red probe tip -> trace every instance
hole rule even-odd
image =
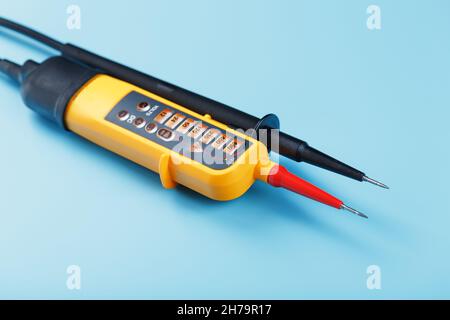
[[[363,218],[368,219],[368,216],[363,213],[356,210],[344,204],[343,204],[341,208],[343,210],[345,210],[350,212]]]
[[[271,170],[268,177],[267,182],[274,187],[281,187],[311,199],[335,208],[345,210],[364,218],[368,218],[366,215],[356,210],[345,205],[342,200],[338,199],[310,183],[291,173],[287,169],[280,165],[276,165]]]

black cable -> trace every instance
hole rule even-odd
[[[4,74],[17,83],[21,82],[20,81],[21,70],[21,66],[15,63],[5,59],[0,59],[0,73]]]
[[[56,50],[60,51],[64,45],[60,42],[54,39],[32,29],[25,26],[4,18],[0,17],[0,26],[4,27],[35,40],[48,46]]]

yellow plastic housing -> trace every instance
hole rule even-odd
[[[209,115],[201,115],[128,83],[106,75],[98,75],[82,87],[72,99],[67,108],[65,116],[65,122],[68,129],[93,142],[138,164],[160,174],[162,185],[166,188],[172,188],[179,184],[183,185],[205,196],[215,200],[224,201],[231,200],[239,197],[247,191],[257,178],[266,181],[267,173],[274,164],[270,161],[266,147],[258,141],[238,132],[231,130],[226,126],[213,120]],[[133,90],[169,106],[191,115],[207,123],[211,124],[252,142],[251,147],[231,166],[223,170],[214,170],[200,163],[187,158],[152,141],[104,119],[118,103]]]

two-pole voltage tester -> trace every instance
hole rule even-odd
[[[27,106],[65,129],[73,132],[115,153],[158,173],[165,188],[174,188],[178,183],[212,199],[223,201],[235,199],[244,194],[257,179],[276,187],[282,187],[335,208],[346,210],[362,217],[368,217],[347,206],[340,200],[289,172],[283,167],[271,161],[269,157],[273,141],[263,141],[260,136],[246,133],[252,128],[256,133],[263,130],[271,130],[278,133],[279,153],[294,160],[306,162],[360,181],[365,181],[387,188],[384,184],[367,177],[364,173],[345,164],[309,146],[306,142],[279,131],[279,119],[273,114],[259,118],[122,65],[70,44],[63,44],[34,30],[0,17],[0,25],[29,37],[60,51],[63,55],[50,58],[40,64],[30,60],[22,65],[0,58],[0,71],[20,85],[22,97]]]

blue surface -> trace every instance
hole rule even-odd
[[[259,183],[238,201],[217,204],[183,188],[172,191],[163,190],[156,175],[71,134],[62,132],[24,107],[14,86],[2,79],[0,86],[2,116],[0,120],[1,171],[0,196],[0,298],[266,298],[270,299],[349,298],[450,298],[450,234],[449,148],[450,56],[448,1],[377,1],[382,13],[382,30],[369,32],[366,25],[368,1],[223,1],[94,1],[76,0],[82,11],[82,30],[67,30],[66,23],[68,1],[0,1],[1,14],[32,26],[65,41],[75,43],[192,90],[259,115],[277,111],[286,130],[392,186],[389,192],[304,165],[281,161],[293,171],[343,198],[346,202],[370,215],[368,222]],[[28,58],[42,60],[53,52],[17,40],[1,30],[1,56],[21,62]],[[79,264],[82,271],[82,290],[73,292],[66,288],[66,267]],[[378,265],[382,273],[382,290],[367,290],[367,266]]]

